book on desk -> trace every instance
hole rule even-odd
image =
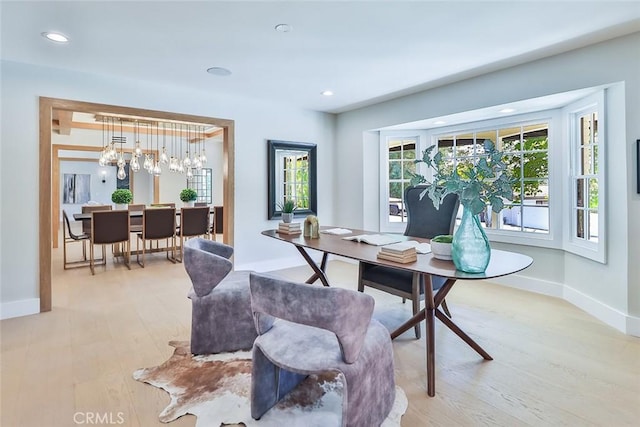
[[[277,232],[280,234],[288,234],[290,235],[301,234],[302,232],[301,226],[299,222],[291,222],[289,223],[281,222],[278,224],[278,228]]]

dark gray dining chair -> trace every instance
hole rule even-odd
[[[82,213],[90,213],[96,211],[112,210],[112,205],[83,205],[82,208]],[[82,225],[83,233],[89,235],[91,234],[91,221],[83,221]]]
[[[158,244],[156,251],[164,249],[167,259],[175,263],[176,240],[175,235],[175,222],[176,212],[175,208],[152,208],[148,209],[144,209],[142,219],[142,229],[140,233],[137,233],[136,246],[136,260],[144,269],[145,265],[145,256],[147,249],[147,241],[151,242],[156,241],[165,240],[165,245],[162,249]],[[142,241],[142,251],[139,247]],[[168,255],[171,251],[171,256]]]
[[[405,189],[405,207],[407,211],[407,224],[404,235],[408,236],[425,238],[429,239],[442,234],[452,234],[459,206],[459,199],[457,195],[449,194],[443,201],[437,210],[427,195],[420,199],[420,195],[424,190],[425,186],[416,186]],[[363,262],[359,264],[358,290],[362,292],[366,286],[374,288],[403,298],[403,302],[407,299],[412,300],[412,310],[414,315],[420,311],[420,301],[424,299],[424,282],[423,275],[405,270]],[[445,283],[446,279],[439,276],[432,276],[432,287],[435,292]],[[416,324],[415,330],[416,339],[421,337],[420,324]],[[441,305],[447,315],[451,317],[445,300]]]
[[[87,259],[86,246],[86,242],[90,239],[89,235],[83,232],[78,234],[74,233],[71,227],[68,216],[65,210],[63,210],[63,218],[64,222],[63,233],[63,266],[64,270],[72,268],[85,267],[89,266],[89,260]],[[73,261],[68,261],[68,254],[67,245],[76,242],[82,242],[82,252],[83,256],[81,260]]]
[[[92,275],[95,275],[95,266],[94,245],[102,245],[103,260],[102,265],[106,265],[106,245],[122,244],[119,253],[123,256],[125,265],[130,269],[130,229],[129,214],[128,210],[108,210],[104,211],[92,211],[91,227],[90,266]]]
[[[251,389],[251,416],[258,420],[309,375],[330,372],[340,372],[343,385],[342,426],[364,427],[380,426],[391,411],[395,398],[394,362],[392,344],[388,330],[372,317],[374,300],[371,296],[346,289],[316,286],[292,282],[273,276],[250,273],[251,305],[258,335],[253,346]]]
[[[209,219],[210,213],[209,207],[182,207],[180,214],[180,223],[177,234],[179,235],[179,248],[178,252],[180,256],[176,259],[182,263],[184,243],[186,239],[198,236],[203,236],[210,237]]]

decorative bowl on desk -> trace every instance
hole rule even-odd
[[[430,244],[432,253],[434,258],[442,260],[452,260],[451,250],[453,235],[438,235],[431,239]]]

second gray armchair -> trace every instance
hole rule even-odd
[[[379,426],[389,414],[395,399],[393,352],[389,332],[383,325],[371,318],[375,302],[371,296],[345,289],[313,286],[291,282],[271,276],[251,273],[251,299],[255,322],[259,335],[254,344],[253,353],[251,396],[251,416],[257,420],[310,374],[332,371],[342,373],[344,384],[342,411],[342,426],[361,427]]]

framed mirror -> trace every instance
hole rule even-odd
[[[276,219],[282,217],[280,205],[286,201],[292,200],[296,206],[294,216],[299,217],[311,214],[317,215],[316,144],[310,143],[272,140],[268,140],[268,219]]]

